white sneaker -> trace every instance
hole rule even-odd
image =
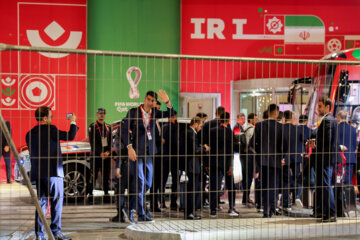
[[[303,208],[303,205],[300,199],[296,199],[295,202],[296,207],[301,208]]]
[[[234,217],[238,217],[239,215],[239,213],[233,209],[232,209],[228,211],[229,216]]]

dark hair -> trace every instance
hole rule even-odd
[[[279,107],[275,104],[270,104],[268,107],[268,114],[271,114],[276,111],[279,111]]]
[[[223,123],[227,123],[230,119],[230,114],[227,112],[226,112],[221,115],[220,116],[220,123],[225,124]]]
[[[225,113],[225,108],[221,106],[217,107],[216,111],[216,115],[219,116]]]
[[[254,113],[250,113],[249,115],[248,113],[248,122],[250,122],[250,120],[254,120],[256,118],[254,117],[258,115]]]
[[[161,103],[158,99],[157,101],[157,105],[160,105],[161,107]]]
[[[201,122],[201,119],[198,117],[194,117],[191,119],[190,126],[192,126],[197,123],[198,124],[202,123]]]
[[[265,120],[268,119],[269,115],[268,117],[268,110],[265,110],[263,113],[262,117],[264,121]]]
[[[48,117],[49,115],[50,110],[51,112],[51,108],[46,106],[42,106],[38,108],[37,108],[35,112],[35,117],[37,121],[37,122],[41,122],[44,117]]]
[[[209,116],[205,113],[197,113],[196,116],[202,118],[208,117]]]
[[[288,121],[292,119],[292,115],[293,115],[292,111],[286,110],[284,113],[285,120]]]
[[[279,111],[279,113],[277,119],[278,121],[282,120],[283,117],[284,119],[284,112],[283,111]]]
[[[319,100],[319,102],[322,102],[326,108],[326,106],[330,106],[329,107],[330,112],[332,110],[332,106],[333,104],[331,100],[329,98],[325,97],[321,97]]]
[[[308,120],[308,116],[306,115],[300,115],[299,119],[299,123],[303,123]]]
[[[145,96],[145,97],[150,96],[156,99],[154,100],[157,100],[157,93],[156,93],[153,91],[148,91]]]

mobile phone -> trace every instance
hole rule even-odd
[[[69,119],[70,121],[70,117],[73,116],[73,113],[68,113],[66,116],[68,121]]]

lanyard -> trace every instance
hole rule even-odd
[[[146,123],[144,114],[142,106],[140,106],[141,111],[142,115],[143,122],[145,130],[146,128],[148,132],[149,130],[150,132],[150,123],[152,110],[149,111],[149,115],[148,126],[146,126]]]
[[[97,121],[96,120],[96,124],[98,128],[101,138],[102,136],[102,132],[99,126]],[[107,138],[108,133],[106,124],[104,123],[105,124],[105,128],[106,134],[105,134]]]

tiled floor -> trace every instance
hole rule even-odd
[[[116,215],[115,204],[103,205],[99,203],[92,205],[84,205],[83,203],[76,206],[72,204],[64,207],[63,216],[63,232],[74,239],[163,239],[169,240],[174,239],[293,239],[298,238],[305,239],[312,238],[335,239],[339,238],[356,239],[360,234],[360,218],[340,218],[337,223],[319,223],[313,218],[298,218],[279,216],[269,219],[264,219],[254,209],[241,206],[237,203],[237,209],[240,213],[240,218],[228,217],[226,203],[223,210],[217,214],[217,218],[213,219],[209,218],[209,209],[196,212],[204,217],[199,221],[183,220],[183,213],[166,210],[166,213],[153,213],[155,223],[130,225],[126,223],[111,223],[108,219]],[[0,239],[34,239],[33,229],[35,208],[30,199],[28,191],[24,186],[17,183],[8,184],[0,183]]]

